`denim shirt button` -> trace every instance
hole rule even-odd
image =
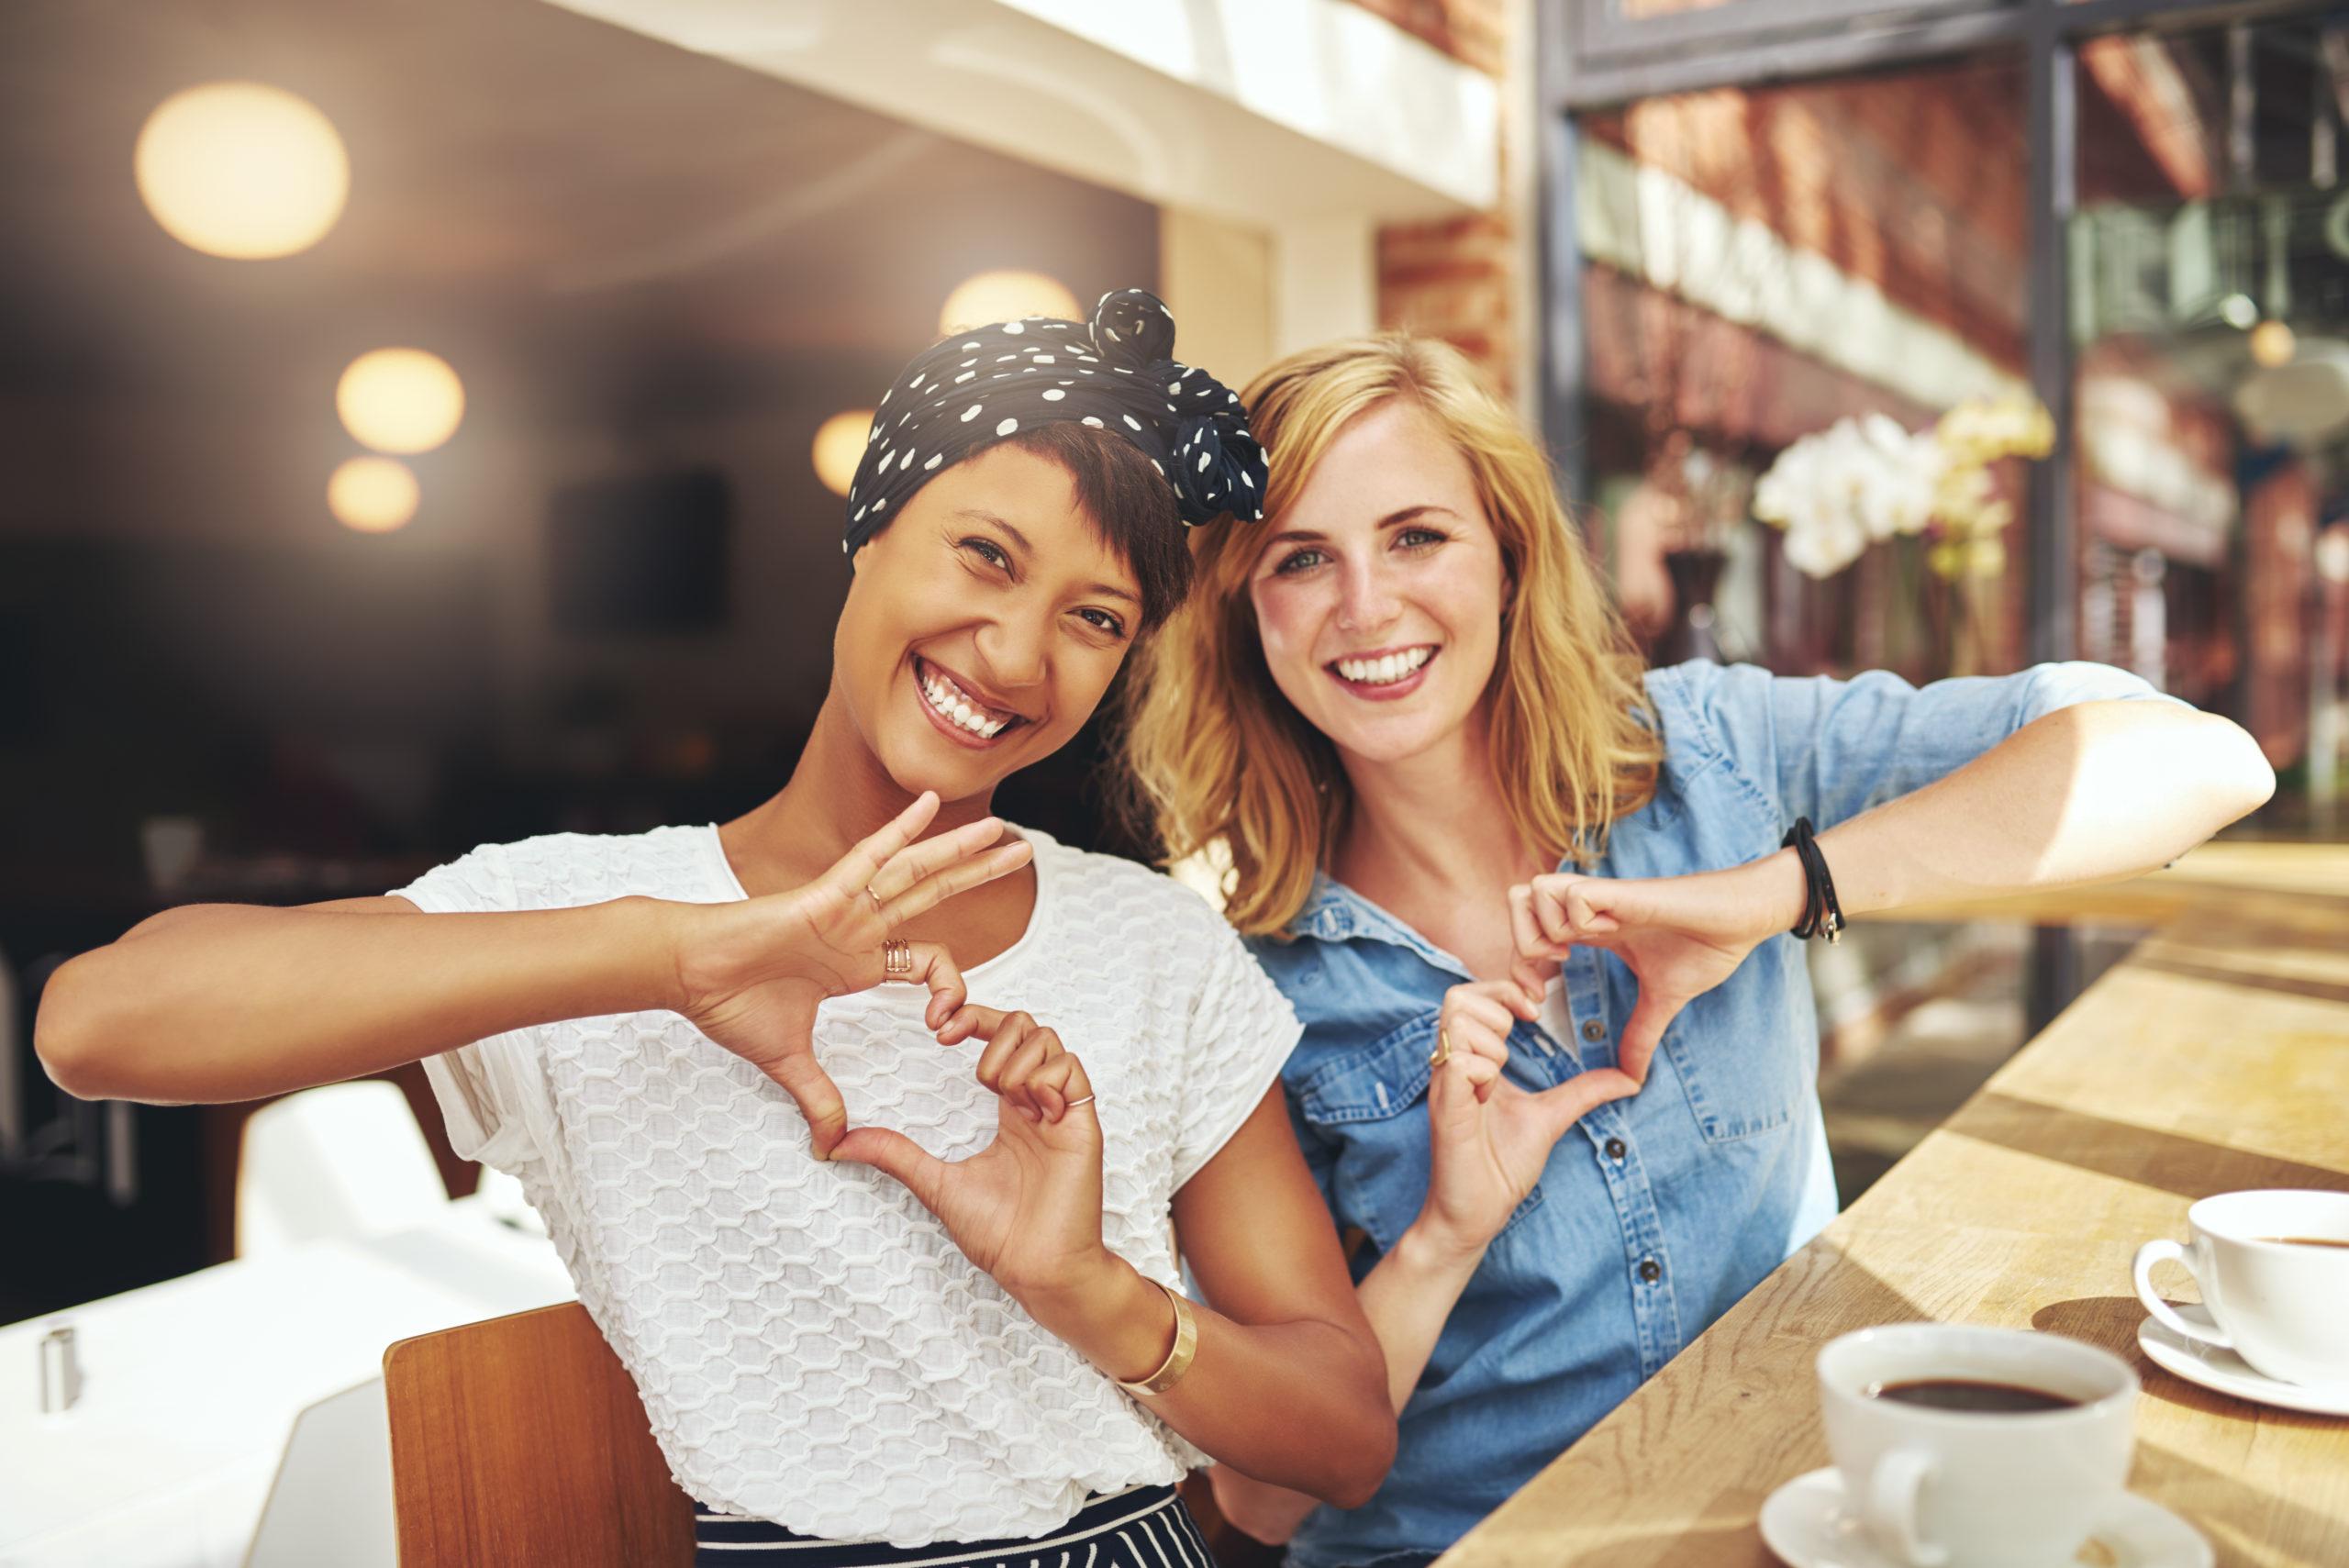
[[[1652,1284],[1660,1279],[1662,1272],[1661,1265],[1653,1257],[1642,1261],[1638,1268],[1638,1274],[1642,1281]]]
[[[1604,1148],[1606,1153],[1610,1160],[1620,1162],[1625,1159],[1627,1152],[1627,1146],[1623,1140],[1619,1137],[1610,1137],[1606,1141]]]
[[[1597,1042],[1605,1037],[1605,1029],[1601,1021],[1594,1018],[1585,1021],[1581,1027],[1582,1037],[1587,1041]]]

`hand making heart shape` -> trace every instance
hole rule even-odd
[[[1025,865],[1032,851],[1025,841],[998,844],[1004,826],[992,817],[917,842],[939,807],[936,795],[925,792],[887,825],[853,847],[820,878],[790,891],[730,903],[675,905],[671,939],[678,1011],[715,1042],[750,1062],[793,1096],[809,1123],[816,1156],[829,1159],[847,1130],[847,1115],[838,1089],[815,1058],[812,1031],[821,1002],[892,980],[927,984],[933,993],[930,1014],[939,1023],[962,1005],[967,993],[953,960],[935,943],[903,942],[894,969],[888,956],[895,929],[946,899]]]
[[[1729,870],[1651,879],[1615,879],[1565,873],[1541,875],[1509,890],[1514,946],[1520,961],[1560,962],[1577,945],[1610,951],[1629,967],[1638,983],[1638,995],[1617,1048],[1617,1066],[1642,1084],[1669,1024],[1689,1003],[1724,982],[1762,941],[1787,929],[1783,888],[1773,884],[1766,862]]]
[[[941,1044],[952,1045],[974,1038],[987,1042],[975,1069],[979,1081],[998,1096],[996,1140],[976,1154],[954,1162],[936,1158],[896,1130],[869,1127],[852,1130],[833,1151],[835,1161],[868,1164],[897,1179],[939,1218],[963,1254],[1018,1298],[1055,1288],[1096,1265],[1102,1251],[1102,1134],[1085,1068],[1054,1032],[1028,1015],[965,1004],[947,1008],[943,995],[933,996],[930,1017]]]

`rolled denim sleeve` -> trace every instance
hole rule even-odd
[[[1687,664],[1671,672],[1693,719],[1748,783],[1773,800],[1785,825],[1807,816],[1820,831],[1943,777],[2039,717],[2074,704],[2112,700],[2175,702],[2130,672],[2090,662],[2041,664],[2009,676],[1953,678],[1918,687],[1887,672],[1868,672],[1851,679],[1780,677],[1752,665]]]

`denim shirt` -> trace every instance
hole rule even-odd
[[[1500,1230],[1451,1315],[1402,1418],[1398,1461],[1373,1499],[1355,1510],[1317,1509],[1293,1537],[1288,1560],[1301,1568],[1422,1561],[1453,1543],[1632,1392],[1831,1218],[1838,1207],[1817,1090],[1818,1029],[1802,944],[1786,934],[1763,941],[1722,984],[1689,1004],[1667,1029],[1642,1093],[1589,1112],[1557,1143],[1537,1184]],[[2093,663],[2045,664],[2009,677],[1954,679],[1918,688],[1881,672],[1842,682],[1697,662],[1649,673],[1645,685],[1666,746],[1653,800],[1614,826],[1596,875],[1658,878],[1734,866],[1772,854],[1798,815],[1822,829],[1945,775],[2036,717],[2076,702],[2158,695],[2132,674]],[[1458,960],[1326,875],[1283,935],[1250,943],[1306,1027],[1283,1075],[1293,1122],[1334,1218],[1366,1234],[1353,1266],[1364,1275],[1419,1214],[1430,1177],[1429,1060],[1444,991],[1472,977]],[[1521,1021],[1512,1027],[1508,1077],[1531,1092],[1612,1062],[1637,983],[1613,954],[1577,948],[1563,966],[1569,1038]]]

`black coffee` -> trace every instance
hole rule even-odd
[[[1971,1379],[1943,1378],[1873,1385],[1866,1391],[1869,1396],[1900,1403],[1952,1411],[2008,1414],[2043,1412],[2077,1407],[2083,1401],[2030,1386]]]

